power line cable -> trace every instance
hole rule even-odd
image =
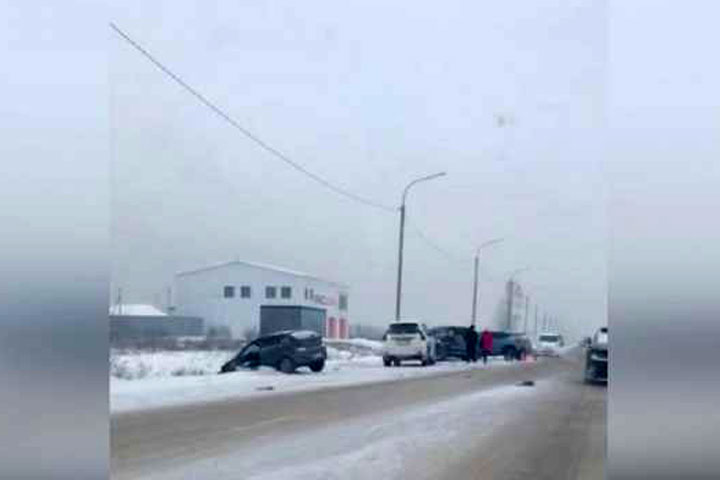
[[[179,75],[173,72],[112,22],[109,22],[110,27],[122,38],[144,56],[159,69],[167,75],[212,111],[261,148],[303,174],[336,193],[358,202],[384,211],[395,212],[397,208],[390,207],[360,196],[334,184],[320,176],[310,171],[277,149],[261,139],[240,124],[233,118],[182,79]]]
[[[463,259],[459,256],[452,253],[440,246],[434,241],[429,238],[415,223],[408,219],[406,219],[407,224],[409,225],[414,233],[419,238],[428,246],[445,257],[447,259],[455,263],[466,265],[468,261]]]
[[[469,268],[471,255],[463,256],[453,253],[439,245],[427,235],[411,220],[406,218],[406,222],[410,227],[412,232],[429,247],[439,253],[448,260],[456,265]],[[486,283],[491,283],[504,284],[508,279],[500,278],[499,276],[486,270],[483,273],[481,280]]]

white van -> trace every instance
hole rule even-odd
[[[564,341],[562,335],[555,333],[551,333],[541,333],[538,337],[537,341],[536,354],[539,356],[560,356],[560,350],[564,345]]]

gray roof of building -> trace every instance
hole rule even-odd
[[[282,273],[287,275],[319,281],[326,283],[331,284],[347,289],[349,287],[342,283],[330,280],[317,276],[273,265],[263,263],[246,261],[238,259],[234,260],[217,263],[193,269],[177,272],[175,276],[184,276],[191,275],[208,271],[237,265],[248,266],[260,269]]]

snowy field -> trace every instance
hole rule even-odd
[[[154,378],[188,376],[215,375],[219,370],[221,365],[234,356],[237,351],[217,350],[189,350],[134,351],[130,350],[112,350],[110,357],[110,375],[112,379],[135,380]],[[362,362],[372,357],[371,363],[375,363],[381,352],[382,342],[363,339],[351,339],[349,340],[326,340],[328,355],[328,360]]]
[[[442,362],[430,367],[421,367],[410,363],[406,366],[389,368],[384,367],[379,354],[381,343],[368,340],[355,339],[343,341],[327,341],[328,357],[325,369],[319,373],[312,373],[306,369],[300,369],[297,374],[286,375],[269,368],[261,368],[255,371],[243,370],[223,375],[216,375],[221,365],[233,356],[235,352],[223,351],[112,352],[110,360],[110,406],[113,413],[234,398],[243,398],[368,383],[394,381],[415,377],[474,368],[495,368],[510,365],[501,359],[494,359],[485,367],[481,363],[470,365],[460,362]]]

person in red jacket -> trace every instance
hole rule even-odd
[[[487,357],[492,355],[493,341],[492,333],[486,329],[484,329],[481,335],[480,340],[481,353],[484,364],[487,364]]]

